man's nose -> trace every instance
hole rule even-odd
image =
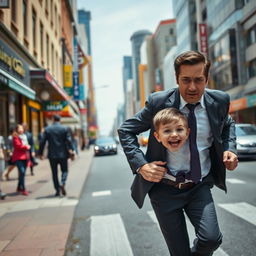
[[[192,91],[196,90],[196,85],[194,81],[195,80],[191,80],[190,84],[189,85],[188,89]]]

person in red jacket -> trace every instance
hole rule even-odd
[[[19,177],[17,189],[17,192],[19,192],[23,195],[27,196],[28,192],[25,187],[25,179],[26,169],[29,159],[29,152],[30,146],[27,139],[27,136],[25,135],[23,126],[21,124],[17,124],[15,132],[13,136],[13,150],[12,161],[15,162],[19,172]]]

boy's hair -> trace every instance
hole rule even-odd
[[[161,124],[164,125],[168,123],[174,122],[178,122],[180,119],[184,121],[184,123],[188,129],[188,124],[187,117],[179,110],[175,108],[166,108],[157,112],[153,119],[153,124],[156,132],[157,131],[158,131]]]
[[[200,52],[196,51],[187,51],[177,56],[174,62],[174,67],[176,75],[177,80],[178,79],[180,71],[180,66],[183,65],[195,65],[200,63],[204,63],[205,68],[204,69],[204,74],[206,79],[208,79],[210,66],[211,66],[211,62],[209,60],[205,55]]]

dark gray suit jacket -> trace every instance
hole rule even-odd
[[[66,127],[62,125],[58,122],[54,122],[51,126],[48,126],[45,130],[40,144],[39,155],[42,155],[47,140],[48,142],[48,158],[55,159],[68,158],[69,156],[68,150],[73,150],[71,135],[67,127]]]
[[[157,92],[150,95],[146,103],[144,108],[133,117],[125,121],[118,130],[120,141],[132,170],[135,175],[135,178],[131,188],[132,192],[132,197],[140,209],[143,205],[144,199],[147,194],[155,183],[146,181],[137,171],[141,166],[149,162],[156,161],[166,161],[166,149],[154,138],[153,117],[161,109],[172,107],[179,108],[180,102],[180,96],[178,88]],[[236,145],[235,124],[231,117],[228,115],[230,99],[228,94],[221,91],[206,89],[204,94],[205,104],[213,137],[213,143],[210,149],[211,167],[210,171],[214,180],[214,184],[220,188],[226,191],[226,187],[225,180],[226,176],[225,167],[223,163],[223,152],[226,150],[236,153]],[[146,155],[140,150],[137,138],[137,134],[150,129],[150,133]]]

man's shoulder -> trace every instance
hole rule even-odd
[[[229,94],[223,91],[211,89],[206,88],[206,91],[205,89],[206,94],[210,95],[214,100],[219,101],[229,101],[230,99],[230,98]]]
[[[162,100],[160,99],[164,100],[169,97],[179,89],[177,88],[174,88],[170,89],[161,91],[153,92],[150,96],[154,101],[157,100]]]

